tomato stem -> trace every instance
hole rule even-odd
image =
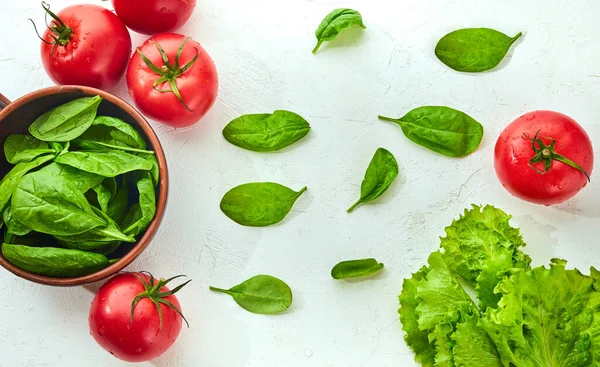
[[[538,131],[532,139],[527,133],[523,133],[523,136],[532,142],[532,149],[536,154],[530,159],[529,164],[530,167],[540,174],[545,174],[551,169],[553,161],[558,161],[578,170],[582,172],[590,182],[591,180],[589,175],[582,166],[568,158],[560,154],[555,152],[556,140],[552,138],[546,138],[550,140],[550,145],[547,145],[539,136],[540,131]],[[544,162],[544,171],[541,171],[532,165],[539,163]]]
[[[187,64],[180,68],[180,57],[186,43],[189,39],[189,37],[184,39],[175,56],[174,64],[171,64],[167,54],[158,42],[154,41],[163,61],[164,65],[160,67],[158,67],[143,54],[138,48],[136,51],[148,67],[154,72],[160,76],[153,84],[153,89],[158,92],[163,93],[172,93],[176,96],[178,100],[188,111],[193,112],[194,110],[189,107],[184,101],[177,86],[176,82],[177,78],[183,74],[193,66],[199,57],[199,53],[196,49],[196,55]],[[170,89],[159,89],[158,86],[163,84],[166,83],[170,86]]]
[[[50,9],[50,5],[43,1],[41,3],[43,8],[45,12],[46,18],[49,14],[52,18],[52,22],[48,25],[46,20],[46,26],[51,32],[50,36],[53,40],[53,42],[50,42],[41,37],[33,20],[29,19],[34,26],[35,31],[39,39],[43,42],[47,44],[53,44],[51,54],[57,46],[66,46],[71,39],[73,35],[73,30],[69,27],[54,13]]]
[[[173,304],[165,298],[170,296],[176,293],[189,283],[191,280],[188,281],[176,287],[169,291],[164,292],[160,292],[160,290],[173,280],[177,278],[184,277],[184,275],[180,275],[167,279],[160,279],[155,283],[155,279],[151,273],[144,271],[139,272],[150,277],[150,281],[148,283],[145,278],[137,274],[133,273],[140,281],[143,284],[145,291],[138,294],[134,299],[132,303],[130,319],[130,326],[133,326],[134,313],[136,305],[144,298],[148,298],[157,308],[159,319],[159,330],[162,330],[162,312],[161,303],[175,311],[185,322],[189,329],[189,323],[177,306]]]

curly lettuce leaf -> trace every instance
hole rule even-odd
[[[460,323],[456,326],[456,331],[451,335],[452,339],[455,343],[453,350],[453,359],[456,367],[471,367],[475,366],[496,367],[503,367],[501,360],[496,347],[484,329],[478,326],[479,315],[467,316],[464,322]]]
[[[444,250],[443,255],[444,259],[453,273],[457,274],[475,288],[480,308],[484,310],[488,307],[495,307],[501,296],[494,293],[494,289],[506,271],[512,268],[521,268],[528,269],[531,259],[518,249],[525,246],[519,230],[510,226],[509,221],[512,217],[501,210],[489,205],[484,207],[473,205],[471,209],[465,209],[464,213],[448,227],[445,229],[446,237],[441,238],[441,246]]]
[[[451,336],[454,331],[454,325],[449,322],[442,322],[435,327],[433,331],[429,334],[429,338],[435,345],[435,367],[453,367],[455,366],[453,354],[453,350],[455,343],[451,338]]]
[[[600,339],[598,335],[600,324],[600,293],[596,289],[597,273],[593,268],[591,277],[582,275],[578,270],[565,270],[566,261],[554,259],[550,267],[539,267],[534,269],[517,271],[499,283],[495,290],[502,296],[497,309],[488,309],[484,318],[479,321],[479,325],[484,329],[495,343],[504,364],[522,367],[579,367],[600,365]]]

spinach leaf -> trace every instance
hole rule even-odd
[[[8,136],[4,144],[4,151],[7,161],[12,164],[15,164],[23,162],[30,162],[34,159],[42,155],[56,153],[60,152],[50,148],[46,142],[39,140],[32,136],[26,135],[14,134],[9,136]]]
[[[20,245],[16,245],[4,243],[2,246],[2,254],[9,262],[22,269],[37,274],[51,277],[62,278],[76,277],[90,274],[109,266],[109,261],[104,255],[88,252],[76,250],[47,247],[32,247]]]
[[[378,148],[369,165],[365,174],[361,187],[361,198],[346,211],[351,212],[357,206],[362,203],[370,202],[381,196],[389,187],[396,178],[399,172],[399,168],[396,159],[390,152],[383,148]]]
[[[6,232],[12,234],[16,236],[24,236],[30,233],[32,230],[25,225],[16,220],[12,214],[12,211],[10,205],[6,207],[3,213],[3,220],[6,225]]]
[[[118,118],[103,116],[98,116],[93,122],[92,126],[81,135],[81,138],[99,143],[103,143],[112,146],[133,148],[142,150],[146,149],[146,142],[135,128]]]
[[[112,145],[107,143],[99,142],[94,141],[79,137],[73,140],[73,144],[83,150],[96,151],[101,151],[109,149],[126,151],[128,152],[137,153],[154,154],[153,151],[139,149],[135,148],[131,148],[126,146]]]
[[[121,228],[124,228],[123,233],[133,237],[137,236],[147,228],[153,220],[156,213],[156,196],[153,182],[150,174],[146,173],[136,184],[139,194],[139,202],[131,207],[129,212],[125,219]]]
[[[318,42],[312,53],[316,53],[322,44],[323,42],[335,39],[340,32],[352,26],[359,26],[364,29],[367,27],[363,24],[362,15],[356,10],[345,8],[340,8],[334,10],[325,17],[317,29],[315,33]]]
[[[65,165],[54,162],[38,170],[46,174],[54,174],[62,177],[74,185],[83,193],[84,193],[101,183],[105,178],[105,177],[88,172],[66,165]]]
[[[253,313],[260,314],[273,314],[280,313],[288,309],[292,302],[292,292],[290,288],[286,283],[279,279],[268,275],[257,275],[242,283],[228,290],[212,287],[209,289],[213,291],[228,294],[233,297],[236,303],[246,310]]]
[[[64,246],[65,248],[92,252],[100,254],[107,256],[117,250],[121,244],[121,241],[96,241],[91,240],[87,241],[76,242],[64,241],[60,241],[60,244]]]
[[[101,183],[97,185],[92,188],[96,194],[98,203],[100,207],[103,212],[107,212],[109,203],[116,194],[117,186],[116,180],[113,176],[105,179]]]
[[[65,164],[78,169],[106,177],[114,177],[129,172],[137,170],[149,170],[153,168],[151,162],[143,158],[125,152],[111,150],[113,151],[79,151],[66,153],[54,159],[58,163]]]
[[[129,201],[129,189],[124,175],[123,180],[122,186],[118,190],[114,198],[110,201],[106,211],[106,214],[113,220],[118,223],[122,221],[127,213]]]
[[[66,236],[55,235],[54,237],[61,242],[76,243],[84,243],[92,241],[98,242],[122,241],[131,243],[135,242],[135,238],[129,236],[123,233],[115,222],[102,211],[92,206],[92,211],[99,217],[106,221],[106,225],[93,228],[81,234]],[[68,247],[85,250],[82,248],[70,246]]]
[[[92,124],[96,116],[97,110],[102,100],[100,96],[80,98],[54,108],[38,117],[29,128],[30,134],[39,139],[44,141],[65,142],[75,139],[84,133]]]
[[[379,116],[381,120],[393,122],[399,125],[407,138],[416,143],[435,152],[452,157],[463,157],[475,151],[481,142],[483,137],[483,126],[478,122],[463,112],[448,107],[438,106],[425,106],[414,109],[399,119],[395,119],[387,117]]]
[[[22,177],[31,170],[38,167],[47,162],[55,158],[53,155],[47,155],[36,158],[31,162],[25,162],[19,163],[14,167],[4,176],[0,182],[0,208],[3,208],[9,202],[12,195]]]
[[[158,163],[155,155],[147,155],[142,154],[138,155],[144,158],[151,163],[152,167],[149,171],[153,180],[154,185],[158,185],[160,177],[160,171]]]
[[[344,279],[362,277],[371,275],[376,273],[382,270],[384,266],[383,263],[379,263],[373,258],[369,258],[367,259],[361,259],[357,260],[343,261],[334,266],[331,271],[331,275],[335,280]]]
[[[444,36],[438,43],[435,49],[435,53],[439,60],[451,68],[457,71],[468,72],[480,72],[492,69],[499,65],[514,42],[521,37],[522,33],[519,33],[512,38],[502,33],[492,29],[486,28],[467,28],[454,31]]]
[[[223,133],[224,138],[233,145],[253,151],[262,152],[270,152],[279,150],[291,145],[301,139],[308,134],[310,127],[309,123],[303,118],[295,113],[288,111],[278,110],[271,114],[249,114],[241,116],[233,120],[224,128]]]
[[[267,226],[281,222],[289,212],[296,201],[307,189],[306,187],[297,192],[277,183],[265,182],[243,184],[236,187],[225,194],[221,202],[220,207],[223,213],[231,219],[241,225],[257,227]]]
[[[85,197],[75,186],[65,179],[59,176],[42,172],[35,172],[26,175],[20,180],[11,200],[12,213],[16,220],[22,223],[35,231],[58,236],[67,236],[81,234],[94,228],[106,225],[106,221],[95,214]]]

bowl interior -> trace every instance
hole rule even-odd
[[[35,119],[45,112],[57,106],[82,97],[100,95],[103,99],[98,110],[98,115],[109,116],[119,118],[133,126],[146,141],[148,148],[154,150],[157,158],[160,170],[160,182],[156,188],[157,198],[157,209],[155,218],[136,243],[132,244],[124,244],[110,257],[121,258],[118,262],[98,272],[86,276],[75,278],[51,278],[30,273],[14,266],[10,263],[0,254],[0,264],[16,275],[35,282],[51,285],[79,285],[103,279],[119,271],[133,261],[149,243],[156,231],[162,219],[166,204],[168,178],[164,153],[157,137],[147,121],[130,105],[110,94],[96,89],[80,87],[54,87],[35,92],[23,97],[12,103],[0,113],[0,146],[3,146],[7,137],[12,134],[28,134],[28,128]],[[0,155],[0,177],[4,177],[13,166],[7,162],[2,151]]]

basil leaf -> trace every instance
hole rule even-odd
[[[12,214],[11,206],[7,206],[2,215],[3,216],[3,220],[6,225],[6,232],[18,236],[24,236],[30,233],[32,230],[25,225],[16,220]]]
[[[331,271],[331,275],[335,280],[344,279],[362,277],[371,275],[376,273],[382,270],[384,266],[383,263],[379,263],[373,258],[369,258],[367,259],[361,259],[357,260],[343,261],[334,266]]]
[[[82,134],[81,138],[88,140],[113,146],[139,149],[143,150],[146,149],[146,143],[145,141],[135,128],[118,118],[103,116],[98,116],[93,122],[91,127]]]
[[[463,157],[475,151],[481,142],[483,137],[483,126],[478,122],[463,112],[448,107],[438,106],[423,106],[415,109],[409,112],[404,116],[398,119],[380,116],[379,119],[396,123],[401,127],[403,132],[407,138],[416,143],[435,152],[452,157]]]
[[[107,224],[105,220],[98,217],[94,212],[83,194],[72,184],[60,176],[39,172],[35,172],[24,176],[20,181],[13,195],[11,202],[12,213],[16,220],[22,223],[35,231],[48,234],[65,236],[76,235]]]
[[[135,243],[135,238],[129,236],[123,233],[115,222],[103,212],[99,209],[92,207],[92,211],[100,218],[106,221],[106,225],[93,228],[81,234],[69,236],[62,236],[56,235],[54,236],[57,240],[71,244],[84,243],[91,241],[102,242],[119,241]],[[80,248],[73,245],[67,247],[84,250],[91,250],[88,248]]]
[[[123,220],[127,213],[129,201],[129,189],[126,181],[123,176],[123,184],[114,197],[110,202],[107,208],[106,213],[111,219],[118,223],[119,223]]]
[[[5,258],[14,265],[24,270],[37,274],[51,277],[64,278],[76,277],[90,274],[98,271],[108,266],[110,262],[104,255],[76,250],[47,247],[33,247],[3,243],[2,246],[2,253]]]
[[[280,313],[288,309],[292,302],[292,292],[290,288],[286,283],[279,279],[268,275],[257,275],[242,283],[228,290],[212,287],[209,289],[213,291],[228,294],[233,297],[236,303],[246,310],[253,313],[260,314],[273,314]]]
[[[75,139],[84,133],[92,124],[96,116],[97,110],[102,100],[100,96],[80,98],[54,108],[38,117],[29,128],[30,134],[42,141],[66,142]]]
[[[109,203],[116,194],[117,186],[116,181],[114,177],[107,178],[101,183],[92,188],[96,194],[98,203],[100,207],[103,212],[107,212]]]
[[[295,113],[288,111],[278,110],[271,114],[250,114],[239,117],[230,122],[223,130],[223,135],[228,142],[239,147],[258,152],[270,152],[279,150],[291,145],[301,139],[308,134],[310,127],[309,123],[303,118]]]
[[[315,33],[318,42],[312,53],[316,53],[322,44],[322,42],[334,40],[340,32],[352,26],[359,26],[364,29],[366,29],[366,27],[363,23],[362,15],[356,10],[345,8],[340,8],[334,10],[325,17],[317,29]]]
[[[468,72],[480,72],[489,70],[494,68],[500,64],[515,41],[521,37],[522,33],[519,33],[512,38],[502,33],[492,29],[486,28],[467,28],[454,31],[444,36],[438,43],[435,49],[435,53],[439,60],[451,68],[457,71]]]
[[[122,233],[133,237],[137,236],[145,230],[153,220],[156,213],[156,196],[153,182],[150,174],[146,173],[136,184],[139,194],[139,202],[131,207],[129,212],[123,223],[122,228],[125,228]]]
[[[298,192],[296,192],[278,183],[265,182],[261,183],[250,183],[241,185],[234,188],[225,194],[221,202],[220,207],[223,213],[231,219],[241,225],[257,227],[267,226],[281,222],[289,212],[297,199],[308,189],[305,187]]]
[[[55,158],[53,155],[47,155],[36,158],[31,162],[25,162],[19,163],[14,167],[4,176],[0,182],[0,208],[3,208],[9,202],[12,195],[22,177],[31,170],[38,167],[47,162]]]
[[[153,168],[151,162],[135,155],[120,151],[79,151],[66,153],[56,158],[55,162],[67,165],[85,171],[106,177],[114,177],[129,172],[137,170],[149,170]]]
[[[54,162],[38,170],[46,174],[54,174],[62,177],[74,185],[83,193],[84,193],[101,183],[105,178],[105,177],[88,172],[66,165],[65,165]]]
[[[396,159],[390,152],[383,148],[378,148],[369,165],[365,174],[361,187],[361,198],[346,211],[351,212],[359,204],[373,201],[382,195],[396,178],[399,172],[399,168]]]
[[[56,153],[60,152],[50,148],[46,142],[39,140],[32,136],[26,135],[14,134],[9,136],[8,136],[4,144],[4,151],[7,162],[14,164],[25,162],[30,162],[39,156],[46,154]]]

